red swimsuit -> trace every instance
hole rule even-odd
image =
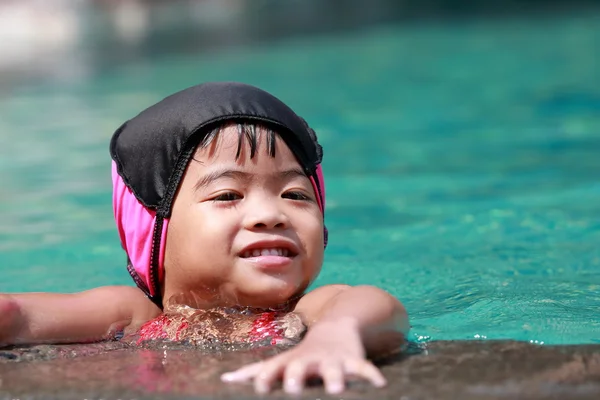
[[[275,344],[280,340],[285,338],[285,332],[281,325],[276,319],[281,316],[281,312],[263,312],[253,322],[247,338],[247,343],[256,342],[271,338],[271,344]],[[187,329],[189,325],[188,321],[176,322],[180,324],[175,331],[174,337],[170,337],[165,328],[169,327],[173,321],[165,314],[145,323],[140,329],[138,333],[139,337],[136,344],[140,344],[146,340],[157,339],[164,339],[177,341],[185,339],[181,335],[183,331]]]

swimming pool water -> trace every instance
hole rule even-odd
[[[172,92],[205,80],[238,80],[264,87],[290,104],[314,126],[325,149],[325,168],[328,196],[327,221],[331,234],[324,270],[317,283],[379,284],[402,300],[410,311],[413,339],[515,339],[555,344],[600,342],[600,80],[599,69],[600,16],[588,14],[539,19],[438,22],[390,26],[328,37],[287,40],[273,44],[203,55],[172,56],[104,71],[67,83],[29,85],[0,98],[0,291],[76,291],[107,284],[131,284],[112,220],[108,147],[109,137],[122,121]]]

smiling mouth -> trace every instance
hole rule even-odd
[[[292,258],[297,255],[287,248],[264,248],[262,249],[255,249],[244,251],[241,255],[242,258],[249,258],[265,256],[271,256]]]

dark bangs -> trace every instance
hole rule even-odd
[[[237,123],[235,125],[237,128],[238,142],[235,159],[239,159],[244,142],[247,142],[250,147],[250,158],[253,158],[256,154],[259,134],[266,134],[266,141],[268,153],[271,157],[275,157],[276,148],[275,147],[276,132],[269,128],[263,125],[250,123]],[[222,132],[226,128],[234,125],[234,124],[225,124],[227,125],[222,125],[210,131],[200,142],[197,147],[197,149],[206,149]]]

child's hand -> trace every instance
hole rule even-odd
[[[0,294],[0,347],[6,345],[11,344],[18,322],[20,314],[18,305],[8,296]]]
[[[365,378],[378,388],[385,385],[386,381],[379,369],[365,358],[365,353],[359,333],[355,328],[332,322],[323,322],[315,325],[311,328],[302,342],[294,348],[267,360],[246,366],[234,372],[227,373],[222,375],[222,380],[226,382],[237,382],[254,380],[255,391],[262,393],[268,392],[275,380],[282,378],[284,390],[289,393],[297,393],[301,392],[305,384],[306,379],[310,377],[319,377],[323,379],[326,391],[331,394],[343,392],[346,380],[350,376]]]

